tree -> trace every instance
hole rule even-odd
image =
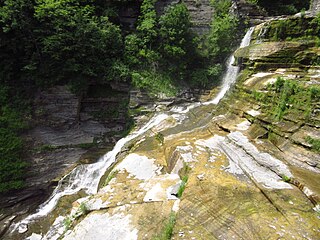
[[[238,22],[235,17],[228,14],[229,15],[216,16],[213,21],[211,25],[211,31],[208,38],[208,46],[209,56],[213,59],[218,62],[223,62],[224,60],[231,51],[233,46],[236,39],[235,33],[237,26]]]
[[[7,104],[9,96],[9,88],[0,84],[0,192],[4,192],[13,189],[17,189],[22,187],[24,183],[23,181],[26,164],[22,159],[23,147],[22,139],[18,135],[21,130],[26,126],[21,120],[20,114]]]
[[[75,0],[58,0],[54,1],[48,0],[37,0],[37,4],[35,7],[35,17],[40,22],[39,39],[42,52],[42,59],[38,59],[36,63],[37,67],[40,72],[39,80],[50,79],[50,84],[59,82],[66,83],[71,82],[73,86],[80,86],[84,88],[91,81],[96,81],[105,82],[111,80],[113,65],[116,60],[122,56],[123,43],[120,29],[109,21],[108,17],[99,17],[94,15],[94,7],[91,5],[87,5]]]
[[[35,24],[33,17],[34,12],[33,7],[34,1],[30,0],[2,0],[0,8],[0,83],[10,84],[12,86],[20,84],[24,85],[25,88],[30,86],[28,77],[24,73],[24,68],[29,62],[31,56],[38,53],[36,43],[36,38],[33,31]]]
[[[163,63],[165,69],[169,69],[169,72],[175,77],[184,78],[188,67],[188,63],[191,63],[195,55],[195,49],[196,47],[193,41],[194,36],[193,35],[190,28],[191,28],[190,16],[187,8],[185,4],[177,4],[167,9],[165,13],[161,16],[159,21],[160,29],[160,50],[162,55],[164,59]]]
[[[133,64],[137,66],[136,64],[142,64],[141,68],[151,67],[155,70],[158,63],[160,57],[157,51],[158,41],[158,21],[155,9],[155,0],[143,0],[141,7],[141,14],[139,18],[138,17],[138,22],[136,34],[128,35],[126,38],[126,49],[129,65]],[[130,57],[134,55],[136,57]]]

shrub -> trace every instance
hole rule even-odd
[[[110,173],[106,179],[104,183],[104,186],[107,186],[112,179],[115,178],[119,171],[120,170],[115,170],[111,172]]]
[[[24,186],[24,172],[27,165],[22,159],[23,149],[23,142],[21,138],[18,134],[19,132],[25,125],[21,120],[20,115],[11,107],[7,106],[3,106],[0,110],[0,153],[1,151],[0,160],[0,192],[4,192],[8,191],[12,189],[18,189]]]
[[[177,193],[177,197],[180,198],[181,198],[186,186],[186,184],[188,180],[188,176],[186,174],[184,177],[183,175],[182,181],[180,185]]]
[[[316,151],[316,152],[320,152],[320,139],[316,139],[309,136],[307,138],[306,136],[306,141],[310,144],[312,145],[311,148],[312,149]]]
[[[153,240],[170,240],[172,236],[174,226],[176,222],[176,214],[173,212],[171,212],[168,220],[165,224],[163,228],[162,233],[153,238]]]
[[[144,70],[140,71],[137,71],[132,73],[132,81],[133,85],[139,88],[147,90],[149,94],[154,96],[160,94],[158,93],[163,93],[167,95],[167,96],[171,96],[175,95],[176,91],[176,87],[172,84],[172,79],[167,74],[151,70]]]

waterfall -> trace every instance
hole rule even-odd
[[[64,196],[75,194],[81,190],[83,190],[88,194],[93,194],[97,193],[100,180],[107,170],[116,160],[117,154],[121,151],[125,144],[147,132],[147,131],[156,126],[171,116],[178,115],[176,120],[183,119],[189,110],[200,105],[200,102],[187,105],[184,110],[178,107],[173,108],[167,113],[160,113],[151,118],[147,124],[146,124],[140,129],[119,140],[114,147],[113,150],[107,153],[102,157],[96,163],[84,165],[80,165],[75,168],[68,174],[61,179],[49,199],[42,204],[40,206],[36,213],[30,215],[26,218],[13,226],[13,231],[15,231],[17,227],[24,229],[26,224],[35,219],[48,215],[56,206],[60,198]],[[229,59],[227,64],[228,64],[227,70],[223,78],[221,90],[215,98],[208,102],[204,103],[205,105],[216,104],[221,100],[231,86],[235,81],[239,70],[239,66],[233,66],[234,59],[233,54]],[[240,47],[244,47],[249,45],[252,32],[255,28],[251,27],[244,37],[241,43]],[[178,114],[172,114],[174,113],[180,113]]]
[[[214,104],[218,104],[219,102],[224,96],[230,88],[235,82],[240,69],[239,66],[234,66],[234,63],[235,59],[233,53],[229,58],[227,62],[227,69],[223,77],[221,88],[221,89],[215,98],[207,102],[203,103],[205,105]],[[240,47],[241,48],[248,46],[250,44],[251,36],[254,30],[254,27],[251,27],[247,32],[241,42]]]

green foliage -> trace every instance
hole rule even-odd
[[[177,197],[180,198],[181,198],[186,186],[186,184],[188,180],[188,176],[186,174],[184,177],[183,175],[182,181],[180,185],[177,193]]]
[[[155,138],[160,144],[162,146],[164,143],[164,135],[163,134],[159,132],[160,133],[156,133]]]
[[[75,220],[76,220],[80,217],[88,214],[89,212],[88,206],[87,206],[85,202],[81,202],[81,203],[79,207],[74,213],[69,215],[64,218],[63,223],[65,230],[64,228],[64,233],[70,229],[71,229],[73,225]]]
[[[171,96],[175,95],[176,91],[177,91],[175,87],[172,83],[173,80],[165,73],[159,72],[152,70],[140,70],[139,72],[137,71],[132,73],[132,82],[136,87],[147,90],[149,95],[156,95],[160,93],[163,93],[167,95],[167,96]]]
[[[182,169],[179,171],[180,177],[182,174],[182,181],[180,185],[177,193],[177,197],[180,198],[181,198],[186,186],[186,184],[188,180],[188,176],[191,170],[190,166],[186,163],[184,161]]]
[[[115,178],[119,171],[120,170],[115,170],[111,172],[110,173],[106,179],[104,183],[104,186],[107,186],[112,179]]]
[[[276,82],[274,84],[275,91],[278,93],[283,89],[285,81],[283,78],[279,77],[277,77]]]
[[[176,214],[173,212],[171,212],[168,220],[165,224],[161,233],[162,234],[160,234],[153,238],[153,240],[170,240],[172,236],[174,226],[176,222]]]
[[[82,202],[79,207],[79,209],[82,215],[86,215],[89,211],[87,206],[85,202]]]
[[[291,180],[291,178],[285,175],[283,175],[282,178],[283,181],[289,183]]]
[[[71,217],[67,217],[63,220],[63,224],[65,228],[65,231],[69,230],[72,226],[73,225],[73,221]]]
[[[46,82],[41,84],[48,84],[48,78],[52,83],[61,82],[67,82],[71,80],[71,84],[76,92],[81,92],[86,89],[86,86],[89,79],[95,79],[102,82],[111,81],[110,76],[115,75],[110,73],[114,66],[113,63],[121,54],[123,47],[122,39],[120,29],[109,21],[108,17],[104,16],[99,17],[94,15],[94,6],[90,5],[81,5],[79,1],[73,0],[56,1],[46,0],[38,0],[35,9],[35,17],[38,21],[40,25],[38,32],[41,39],[39,45],[41,52],[41,65],[38,61],[35,64],[40,75],[39,81],[46,79]]]
[[[157,18],[156,14],[155,7],[156,0],[145,0],[142,2],[141,9],[141,15],[139,18],[139,23],[137,27],[137,31],[139,32],[142,37],[142,42],[143,46],[150,48],[151,48],[152,43],[154,43],[158,35],[157,24]]]
[[[315,39],[315,36],[319,36],[320,32],[320,23],[317,19],[317,17],[313,19],[311,18],[306,18],[302,17],[282,20],[273,21],[269,24],[266,32],[264,37],[271,40],[278,41],[300,39]]]
[[[282,88],[280,92],[279,102],[274,111],[276,121],[277,120],[281,120],[287,109],[291,107],[291,104],[293,104],[293,100],[291,96],[297,93],[297,91],[301,91],[300,90],[295,82],[291,81],[285,81]],[[277,81],[281,81],[283,80],[279,80]],[[280,84],[276,84],[274,85],[278,85]]]
[[[253,91],[252,96],[255,100],[260,102],[262,106],[268,114],[276,120],[281,121],[285,116],[289,116],[301,119],[307,121],[316,110],[317,103],[320,99],[320,89],[318,86],[314,86],[306,87],[293,80],[285,80],[279,76],[275,83],[269,86],[268,87],[269,92],[259,92]]]
[[[260,101],[263,102],[265,97],[265,94],[261,92],[254,90],[252,91],[252,95],[256,101]]]
[[[163,58],[163,64],[165,69],[169,70],[170,74],[177,78],[185,78],[186,71],[191,57],[192,59],[192,54],[195,50],[195,46],[193,40],[193,36],[190,31],[191,24],[190,19],[189,13],[186,5],[182,4],[178,4],[174,6],[169,8],[164,15],[161,16],[159,21],[160,29],[159,35],[161,40],[160,47]],[[180,21],[177,24],[177,19]]]
[[[98,81],[102,82],[120,80],[126,80],[127,73],[121,62],[123,51],[123,43],[120,28],[112,23],[106,15],[98,15],[95,7],[100,7],[98,1],[56,0],[22,0],[16,1],[6,0],[0,10],[0,22],[1,26],[0,37],[1,58],[0,63],[0,79],[15,86],[23,83],[28,87],[40,86],[45,87],[57,84],[70,84],[73,90],[79,94],[85,91],[89,81]]]
[[[0,153],[1,151],[0,160],[0,192],[4,192],[8,191],[12,189],[18,189],[24,186],[24,180],[23,182],[24,175],[24,171],[27,165],[22,159],[23,151],[23,142],[19,135],[20,131],[21,131],[27,126],[22,119],[22,117],[17,110],[12,106],[8,104],[9,90],[7,87],[0,87],[0,91],[1,95],[0,100]]]
[[[236,29],[238,21],[235,17],[228,15],[221,17],[214,18],[216,19],[213,22],[211,28],[212,26],[211,32],[208,39],[209,43],[209,53],[212,58],[217,59],[224,59],[231,52],[233,44],[235,40],[235,35],[234,33]]]
[[[320,139],[316,139],[309,136],[305,138],[307,139],[306,140],[310,145],[311,143],[311,149],[312,149],[317,152],[320,152]]]
[[[232,1],[230,0],[211,0],[211,5],[213,6],[215,14],[215,16],[220,16],[218,17],[229,15],[230,8],[232,5]]]
[[[213,60],[210,60],[215,63],[222,63],[231,52],[234,45],[237,39],[237,34],[235,34],[239,22],[236,16],[230,14],[230,8],[233,1],[227,0],[214,0],[211,1],[214,8],[215,9],[212,23],[211,24],[211,29],[207,41],[208,57]]]
[[[252,4],[257,4],[258,2],[258,0],[248,0],[246,1]]]
[[[181,81],[188,82],[192,85],[197,85],[206,86],[212,80],[212,76],[217,76],[217,68],[213,68],[208,71],[206,66],[207,56],[202,56],[198,50],[199,45],[197,39],[191,29],[190,15],[186,6],[182,3],[172,5],[166,9],[163,15],[159,19],[155,13],[155,0],[144,0],[142,6],[141,15],[139,19],[136,33],[128,35],[125,40],[125,56],[126,62],[133,71],[131,75],[133,86],[144,89],[151,95],[156,95],[163,93],[168,96],[176,94],[177,88]]]

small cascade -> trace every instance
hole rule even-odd
[[[262,27],[259,32],[257,38],[256,43],[258,44],[262,43],[265,38],[267,32],[269,27],[270,22],[267,22],[263,24]]]
[[[235,82],[240,69],[239,66],[234,66],[234,62],[235,60],[234,55],[230,56],[227,62],[227,69],[225,74],[223,77],[221,89],[220,91],[215,98],[207,102],[203,103],[205,105],[214,104],[218,104],[220,100],[221,100],[230,88]],[[254,30],[254,27],[251,27],[247,32],[241,42],[240,47],[241,48],[248,46],[250,44],[251,36]]]

